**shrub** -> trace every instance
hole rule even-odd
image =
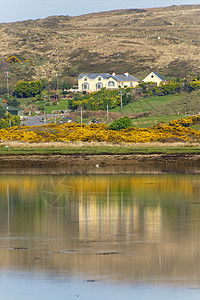
[[[6,60],[6,62],[11,63],[19,63],[22,61],[15,56],[9,56]]]
[[[121,118],[116,120],[112,122],[110,126],[109,127],[110,130],[117,130],[126,129],[133,126],[132,123],[131,119],[127,117],[123,117]]]

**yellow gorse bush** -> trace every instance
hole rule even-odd
[[[171,121],[169,124],[161,123],[150,128],[143,128],[133,127],[117,131],[109,130],[107,125],[101,124],[82,125],[74,123],[70,123],[59,125],[55,124],[51,124],[31,127],[27,126],[19,127],[15,126],[8,129],[0,129],[0,140],[13,140],[33,142],[39,142],[62,141],[66,142],[71,141],[77,141],[90,142],[94,141],[99,142],[110,142],[141,143],[159,141],[165,142],[166,141],[172,141],[176,140],[188,142],[200,141],[200,132],[190,127],[189,126],[200,121],[200,116],[194,116],[184,119]]]

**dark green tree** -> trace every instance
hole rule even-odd
[[[19,104],[19,100],[18,102],[14,97],[13,99],[9,99],[7,102],[7,105],[15,107],[18,107],[20,103]]]
[[[5,112],[2,106],[0,104],[0,119],[3,118],[5,118]]]
[[[131,119],[127,117],[123,117],[121,118],[116,120],[112,122],[110,126],[109,127],[110,130],[117,130],[126,129],[133,126],[132,123]]]
[[[15,89],[14,94],[19,98],[26,98],[34,96],[41,93],[42,89],[42,84],[40,80],[36,80],[38,81],[18,81],[15,86]]]

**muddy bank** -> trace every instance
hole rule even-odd
[[[200,154],[129,154],[125,155],[117,154],[88,155],[87,154],[55,155],[39,155],[41,154],[34,155],[30,154],[24,155],[18,155],[13,154],[9,155],[0,155],[0,167],[5,167],[3,166],[12,167],[10,166],[19,167],[17,166],[24,167],[47,166],[53,167],[70,166],[88,166],[92,165],[107,166],[119,165],[142,164],[181,164],[185,164],[200,165]]]
[[[0,155],[0,174],[8,172],[14,173],[14,168],[23,169],[23,172],[28,172],[29,168],[31,173],[37,172],[38,168],[43,173],[56,173],[85,174],[96,173],[100,174],[111,173],[131,173],[140,172],[142,173],[147,171],[151,173],[154,172],[181,172],[185,173],[189,172],[198,173],[200,172],[200,154],[150,154],[146,155],[136,154],[125,155],[109,154],[96,155],[76,154],[70,155]]]

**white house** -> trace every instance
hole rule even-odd
[[[111,74],[107,73],[91,73],[87,74],[80,74],[78,78],[78,90],[82,92],[83,91],[93,92],[96,91],[103,89],[101,88],[112,89],[117,89],[120,87],[135,87],[138,85],[139,81],[138,79],[128,73],[124,73],[123,75],[117,75],[114,73]]]
[[[166,83],[166,80],[161,76],[157,73],[156,72],[152,72],[141,81],[146,82],[153,82],[157,84],[158,85],[160,85],[161,81],[162,83]]]

